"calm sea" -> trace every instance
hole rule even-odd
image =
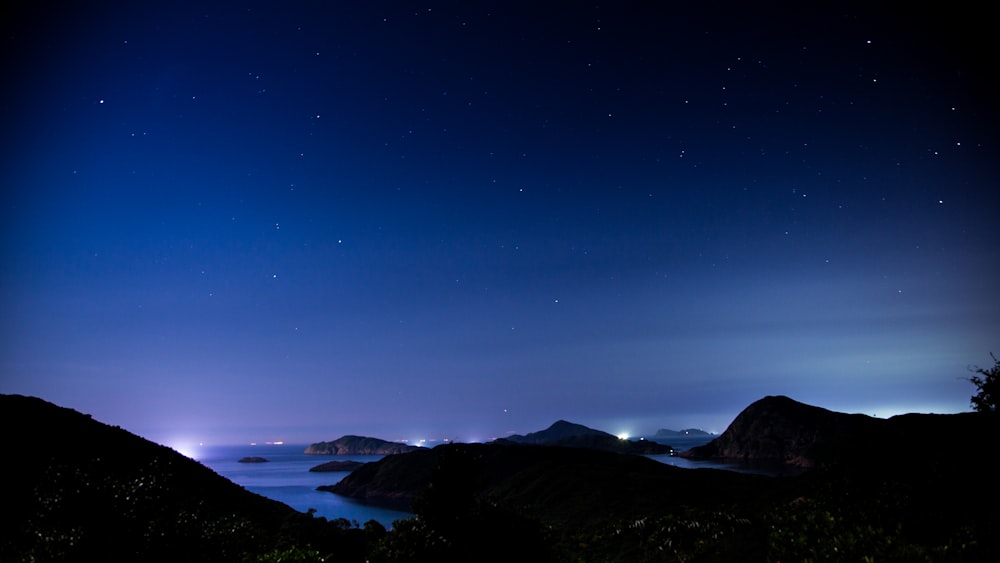
[[[349,472],[309,472],[311,467],[333,460],[376,461],[382,456],[320,456],[303,454],[308,445],[265,445],[238,446],[201,446],[195,453],[196,459],[219,474],[253,492],[284,503],[302,512],[315,509],[317,515],[329,519],[344,518],[362,524],[373,519],[390,528],[395,520],[413,517],[410,513],[379,508],[328,492],[317,491],[316,486],[333,484],[344,478]],[[740,467],[710,462],[694,462],[675,456],[659,455],[649,457],[662,463],[685,468],[702,468],[706,467],[755,472],[752,468]],[[657,440],[671,445],[679,452],[708,442],[716,436],[691,436]],[[239,463],[239,459],[249,456],[262,457],[270,461],[264,463]],[[762,473],[774,473],[766,468],[758,471]]]
[[[334,484],[344,478],[349,472],[309,472],[311,467],[333,460],[351,460],[364,462],[377,461],[382,456],[328,456],[304,455],[307,444],[291,445],[258,445],[240,446],[201,446],[194,453],[197,460],[217,473],[253,492],[286,504],[302,512],[315,509],[317,515],[328,519],[345,518],[363,524],[370,520],[375,520],[390,528],[395,520],[409,518],[413,514],[371,506],[336,494],[316,490],[317,486]],[[264,463],[239,463],[239,459],[249,456],[262,457],[270,461]]]

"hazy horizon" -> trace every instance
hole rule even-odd
[[[129,431],[152,441],[180,450],[186,450],[198,445],[221,446],[271,445],[278,442],[288,445],[304,445],[333,440],[349,435],[372,437],[395,442],[404,442],[415,445],[437,445],[448,442],[486,442],[516,434],[526,434],[546,429],[558,420],[564,420],[613,434],[633,438],[653,436],[659,430],[679,431],[689,429],[702,430],[714,435],[722,434],[743,409],[742,408],[719,426],[712,426],[712,421],[723,420],[718,417],[691,417],[691,420],[705,420],[705,425],[690,424],[656,425],[655,421],[624,418],[590,421],[558,416],[532,426],[530,422],[511,425],[509,429],[498,431],[471,428],[457,423],[452,425],[453,431],[440,431],[393,427],[360,421],[340,428],[288,428],[277,425],[245,429],[217,430],[192,428],[188,431],[179,431],[175,428],[162,430],[148,429],[144,432]],[[917,413],[952,414],[971,410],[948,411],[931,407],[873,412],[831,409],[822,405],[811,405],[848,414],[863,414],[883,419],[902,414]]]

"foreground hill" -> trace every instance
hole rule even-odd
[[[359,468],[336,484],[321,489],[374,504],[408,510],[423,492],[433,489],[436,495],[444,490],[474,498],[487,499],[554,525],[581,526],[618,518],[630,519],[665,513],[687,505],[710,507],[729,506],[740,503],[751,504],[780,489],[778,481],[766,477],[711,469],[685,470],[642,457],[589,449],[548,446],[528,446],[505,443],[451,444],[386,458]]]
[[[329,523],[243,489],[195,461],[119,428],[94,421],[91,417],[35,398],[15,395],[0,395],[0,427],[5,428],[4,458],[0,468],[0,530],[0,561],[238,561],[300,543],[343,553],[345,560],[360,560],[365,548],[357,530],[346,530],[342,523]]]
[[[384,440],[377,438],[349,435],[345,435],[333,441],[313,443],[307,447],[304,453],[311,455],[391,455],[413,451],[419,449],[418,447]]]
[[[606,432],[563,420],[559,420],[544,430],[524,435],[513,435],[495,442],[500,443],[507,443],[541,445],[585,448],[620,453],[643,455],[673,454],[673,447],[646,440],[631,440],[623,439]]]
[[[769,396],[755,402],[744,409],[721,435],[705,445],[692,448],[680,455],[692,459],[710,459],[745,462],[766,461],[776,461],[802,467],[814,467],[821,449],[828,449],[835,444],[840,445],[877,430],[878,420],[865,415],[840,413],[798,402],[784,396]]]
[[[998,433],[997,417],[982,413],[962,413],[949,415],[909,414],[880,419],[860,414],[845,414],[798,402],[785,396],[769,396],[755,402],[744,409],[721,435],[705,445],[692,448],[680,455],[687,458],[742,462],[760,462],[773,461],[806,468],[856,472],[891,471],[920,474],[933,465],[939,471],[964,472],[969,466],[981,463],[979,456],[969,456],[997,439]]]

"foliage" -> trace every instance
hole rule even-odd
[[[167,459],[155,458],[141,464],[106,463],[97,459],[79,459],[72,463],[48,462],[28,489],[23,501],[3,508],[15,516],[0,540],[0,561],[69,561],[92,560],[115,561],[309,561],[362,562],[370,548],[387,533],[382,525],[369,523],[362,531],[357,524],[343,519],[329,521],[288,509],[273,510],[271,503],[242,503],[236,498],[224,506],[215,493],[199,486],[195,478],[179,464]]]
[[[259,549],[262,533],[259,521],[236,511],[224,511],[195,496],[179,495],[177,483],[183,480],[175,466],[162,460],[154,460],[134,468],[110,467],[98,461],[82,460],[75,464],[50,464],[32,489],[31,503],[20,512],[23,519],[21,526],[7,531],[14,543],[11,549],[19,560],[80,560],[99,555],[106,560],[137,560],[154,561],[180,559],[198,560],[235,559],[245,552]]]
[[[552,560],[550,544],[542,525],[534,519],[525,517],[479,495],[482,484],[480,479],[482,459],[480,453],[463,449],[445,449],[429,484],[412,505],[416,517],[395,522],[392,529],[375,547],[370,558],[371,562],[388,563],[395,562],[468,561],[491,562],[529,561],[541,563]]]
[[[911,549],[903,539],[899,525],[886,527],[862,514],[845,512],[839,507],[811,499],[803,499],[794,504],[774,509],[767,515],[768,529],[768,560],[823,561],[863,561],[908,559],[913,561],[928,560],[927,556],[921,556],[920,549]],[[908,551],[914,551],[907,557],[901,557]]]
[[[922,496],[918,488],[886,481],[857,482],[835,478],[824,483],[806,495],[788,503],[777,504],[763,514],[766,544],[766,561],[898,561],[902,562],[979,561],[996,560],[996,544],[987,538],[995,536],[995,523],[979,518],[980,514],[969,514],[962,503],[939,506],[932,500]]]
[[[995,365],[991,369],[986,369],[979,367],[969,368],[976,374],[967,379],[977,387],[977,393],[971,397],[971,404],[974,410],[978,412],[996,412],[998,399],[1000,399],[1000,361],[991,353]]]
[[[553,561],[551,545],[552,541],[546,535],[543,526],[536,521],[513,513],[477,499],[472,509],[448,525],[434,524],[429,520],[420,516],[395,522],[392,530],[374,547],[369,560],[374,563],[403,563],[453,561],[500,562],[527,561],[542,563]]]
[[[283,549],[276,549],[264,554],[259,555],[254,561],[254,563],[322,563],[328,560],[328,557],[316,550],[306,547],[300,547],[295,546]]]
[[[562,559],[590,563],[627,561],[635,563],[651,563],[663,561],[712,562],[759,560],[760,542],[753,539],[760,536],[758,526],[750,518],[727,511],[688,509],[679,513],[610,523],[593,531],[577,533],[565,538],[559,549]]]

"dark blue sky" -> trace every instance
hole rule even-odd
[[[732,8],[737,3],[279,2],[70,2],[4,8],[1,392],[38,395],[162,442],[318,441],[352,433],[388,438],[477,439],[534,431],[561,417],[616,433],[695,426],[721,432],[743,407],[768,394],[782,394],[826,408],[886,416],[901,412],[952,412],[969,410],[968,364],[990,365],[1000,342],[997,110],[987,82],[997,74],[983,15],[957,4],[947,13],[892,13],[859,6]]]

